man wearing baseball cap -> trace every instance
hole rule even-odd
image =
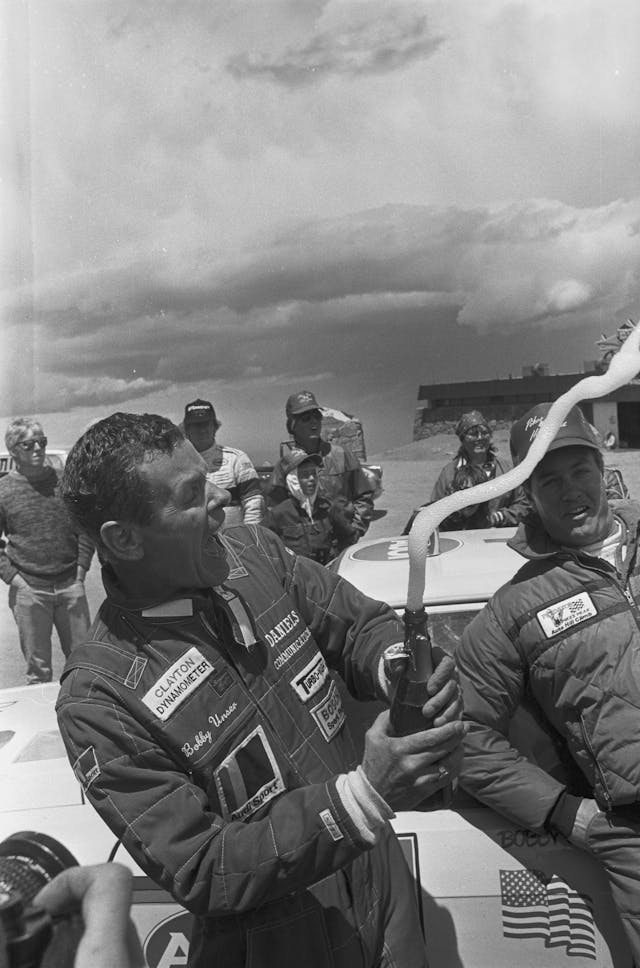
[[[609,504],[605,489],[603,460],[594,430],[577,407],[572,410],[525,485],[533,509],[509,543],[527,562],[466,628],[458,652],[466,719],[472,724],[464,742],[463,787],[475,797],[525,828],[561,834],[596,857],[604,867],[636,964],[640,964],[640,703],[640,559],[638,552],[640,506],[631,500]],[[522,745],[517,750],[511,740],[525,697],[551,738],[548,749],[557,755],[544,764]],[[510,444],[515,465],[524,460],[551,405],[541,403],[513,424]]]
[[[199,398],[186,405],[182,427],[186,436],[205,461],[208,472],[208,479],[231,494],[231,502],[225,509],[225,525],[241,524],[260,524],[264,515],[264,501],[258,476],[253,464],[247,454],[241,450],[216,442],[216,434],[221,425],[211,402]]]
[[[344,522],[338,546],[338,551],[356,542],[368,529],[373,511],[373,493],[371,484],[355,455],[338,444],[326,441],[321,437],[322,421],[322,410],[311,390],[303,390],[288,396],[285,408],[287,430],[293,438],[292,443],[283,445],[281,457],[274,469],[268,487],[269,504],[275,506],[289,498],[286,480],[286,454],[292,447],[321,457],[321,465],[318,470],[319,492],[333,504],[337,501],[342,507]]]

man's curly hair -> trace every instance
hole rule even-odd
[[[186,439],[180,429],[167,418],[153,414],[134,414],[117,412],[89,427],[74,445],[68,456],[61,482],[61,496],[73,520],[101,547],[100,528],[105,521],[118,520],[145,525],[153,519],[153,504],[149,486],[139,472],[141,463],[157,454],[171,454],[177,445]]]

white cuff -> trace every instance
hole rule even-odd
[[[360,765],[356,770],[349,773],[339,775],[336,784],[337,791],[346,810],[357,827],[359,832],[366,841],[372,844],[377,842],[380,829],[396,815],[386,802],[378,793],[369,781]]]

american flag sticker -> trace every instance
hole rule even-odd
[[[567,956],[596,960],[596,943],[593,910],[590,898],[577,892],[556,875],[549,878],[542,872],[534,870],[500,870],[503,933],[505,937],[520,940],[529,938],[542,940],[547,948],[565,947]]]

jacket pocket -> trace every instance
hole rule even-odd
[[[596,794],[600,793],[600,799],[597,795],[596,800],[603,799],[606,810],[611,809],[612,803],[612,799],[604,773],[595,753],[583,714],[581,712],[580,717],[580,725],[585,748],[595,768],[596,786]]]

